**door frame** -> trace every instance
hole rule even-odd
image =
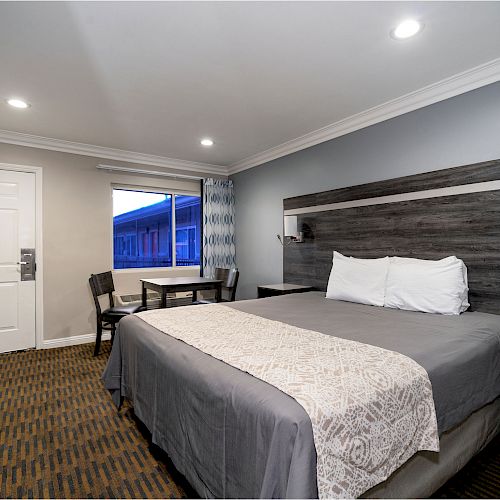
[[[43,205],[42,201],[43,171],[42,167],[29,166],[4,163],[0,163],[0,170],[23,172],[35,174],[35,194],[36,198],[35,203],[35,227],[36,261],[35,311],[35,344],[37,350],[43,347],[44,332],[43,285],[43,227],[42,223]]]

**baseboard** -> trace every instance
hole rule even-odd
[[[63,338],[53,339],[44,340],[41,347],[43,349],[56,348],[95,342],[96,337],[95,333],[88,334],[68,337]],[[111,338],[111,334],[108,332],[102,334],[102,340],[108,340]]]

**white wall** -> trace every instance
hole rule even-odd
[[[131,164],[19,146],[0,144],[0,163],[37,166],[43,168],[43,257],[44,279],[44,340],[57,339],[95,333],[95,311],[88,282],[90,274],[112,269],[112,209],[111,184],[115,183],[176,189],[199,193],[199,183],[195,181],[183,181],[162,177],[124,175],[96,170],[96,164],[109,163],[130,167],[153,168]],[[126,270],[114,272],[115,285],[118,291],[140,293],[140,277],[154,277],[192,274],[198,276],[200,271],[181,269],[152,272],[148,270],[130,271]]]

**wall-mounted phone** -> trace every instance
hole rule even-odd
[[[20,260],[17,264],[21,266],[21,281],[31,281],[35,280],[36,266],[36,254],[34,248],[21,248]]]

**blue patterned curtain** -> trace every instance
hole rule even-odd
[[[203,217],[203,275],[208,278],[213,278],[215,274],[215,268],[230,268],[235,267],[235,207],[233,183],[231,180],[212,179],[208,178],[204,182]]]

